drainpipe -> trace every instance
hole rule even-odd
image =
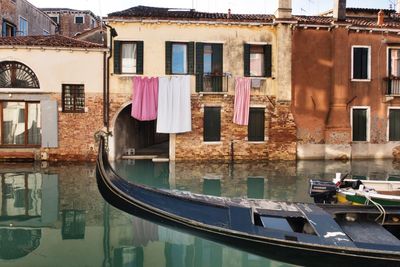
[[[107,128],[107,132],[109,132],[109,113],[110,101],[109,97],[110,97],[109,91],[110,83],[110,73],[109,68],[110,64],[110,60],[113,54],[113,38],[117,36],[118,36],[116,30],[112,27],[105,23],[104,25],[108,28],[110,29],[110,50],[109,55],[105,63],[106,65],[106,69],[104,70],[104,74],[107,82],[106,83],[106,87],[104,91],[104,124]]]

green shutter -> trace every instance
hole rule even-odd
[[[221,137],[221,108],[219,107],[205,107],[204,110],[204,119],[203,123],[204,137],[204,141],[220,141]]]
[[[368,48],[358,47],[354,47],[353,50],[353,79],[368,79],[368,54],[369,50]]]
[[[221,181],[218,179],[204,179],[203,182],[203,194],[207,195],[220,196],[221,196]]]
[[[248,177],[247,180],[247,197],[249,198],[260,199],[264,199],[264,191],[265,183],[264,178],[258,177]]]
[[[121,42],[119,41],[114,41],[114,74],[120,74],[121,72]]]
[[[143,74],[144,55],[144,45],[143,41],[138,41],[136,42],[137,50],[137,58],[136,73],[139,74]]]
[[[172,42],[167,41],[165,44],[166,53],[165,62],[165,73],[168,75],[172,74]]]
[[[212,90],[215,92],[220,92],[222,91],[223,79],[223,45],[221,44],[213,44],[212,47],[212,68],[213,72],[216,76],[212,78]]]
[[[249,77],[250,75],[250,44],[244,44],[244,75],[245,77]]]
[[[204,44],[202,43],[196,43],[196,92],[200,92],[203,91],[203,83],[204,65]]]
[[[367,141],[367,109],[353,109],[353,141]]]
[[[249,118],[248,131],[248,141],[264,141],[265,137],[265,110],[262,108],[250,108]]]
[[[400,141],[400,109],[390,109],[389,112],[389,141]]]
[[[264,48],[264,56],[265,72],[265,76],[267,77],[271,77],[272,75],[272,46],[270,45],[265,45]]]
[[[195,73],[194,58],[194,42],[189,42],[187,47],[188,47],[187,57],[188,63],[188,74],[194,75],[193,74]]]

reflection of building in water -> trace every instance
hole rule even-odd
[[[0,193],[0,201],[1,205],[0,216],[13,217],[23,217],[28,218],[30,217],[41,216],[42,175],[38,173],[31,174],[25,173],[7,173],[5,174],[0,174],[1,184],[2,189]]]
[[[23,257],[27,255],[33,251],[40,245],[41,233],[41,229],[22,229],[4,228],[0,228],[0,259],[9,260],[17,259]]]

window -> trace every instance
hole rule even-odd
[[[360,108],[356,107],[358,108],[352,108],[352,116],[351,120],[352,128],[352,140],[355,141],[368,141],[369,137],[368,133],[369,131],[369,126],[368,128],[369,120],[369,108]]]
[[[389,141],[400,141],[400,109],[396,109],[390,108],[389,111]]]
[[[244,75],[247,77],[272,77],[272,45],[262,45],[244,44]]]
[[[187,43],[179,42],[166,42],[166,74],[194,74],[194,43],[192,42]]]
[[[80,113],[84,112],[85,110],[85,102],[84,85],[79,85],[63,84],[62,87],[62,108],[63,112]]]
[[[143,74],[143,41],[114,41],[114,73],[119,74]]]
[[[223,88],[223,46],[224,45],[220,44],[196,43],[196,91],[211,92],[221,92]]]
[[[58,15],[56,16],[50,16],[50,17],[55,23],[59,24],[59,16]]]
[[[40,103],[32,102],[20,102],[4,101],[0,103],[1,134],[1,145],[6,146],[37,146],[41,144],[41,126]]]
[[[96,20],[92,18],[91,21],[91,28],[95,28],[96,26]]]
[[[22,36],[27,36],[28,34],[28,22],[25,18],[21,17],[19,19],[19,35]]]
[[[388,76],[389,76],[387,80],[387,90],[386,94],[389,95],[400,95],[400,49],[398,48],[389,48],[388,51]]]
[[[2,25],[2,37],[12,36],[16,36],[16,26],[13,24],[7,21],[3,20]]]
[[[39,88],[39,82],[37,77],[33,71],[28,67],[20,62],[12,61],[4,61],[0,63],[0,88]]]
[[[265,109],[263,108],[250,108],[249,118],[248,131],[248,141],[264,141],[265,137],[264,138],[265,126],[264,128],[265,122]]]
[[[75,16],[75,24],[84,24],[84,17],[82,16]]]
[[[370,80],[370,47],[364,46],[353,46],[352,49],[352,80]]]
[[[211,142],[220,141],[221,137],[221,108],[219,107],[204,107],[204,119],[203,124],[204,134],[203,138],[205,142]]]

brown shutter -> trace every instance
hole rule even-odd
[[[172,42],[167,41],[165,44],[166,53],[165,60],[165,72],[167,75],[172,74]]]
[[[121,72],[121,42],[119,41],[114,41],[114,73],[116,74],[120,74]]]
[[[144,56],[144,42],[142,41],[138,41],[136,42],[137,50],[137,58],[136,73],[139,74],[143,74],[143,70]]]
[[[267,77],[271,77],[272,75],[272,46],[270,45],[265,45],[264,48],[264,56],[265,72],[265,76]]]

